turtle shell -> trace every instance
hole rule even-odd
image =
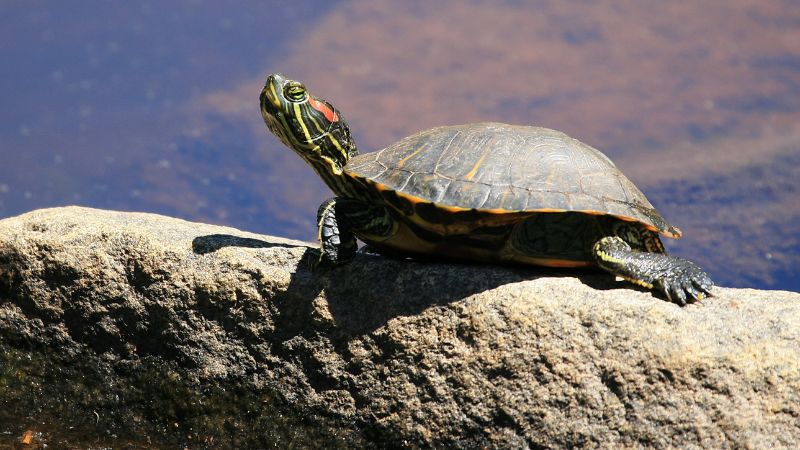
[[[498,123],[479,123],[432,128],[407,137],[377,152],[355,156],[346,165],[345,172],[351,176],[365,180],[381,191],[390,191],[415,203],[427,203],[446,211],[473,210],[496,214],[528,212],[559,212],[572,211],[615,216],[623,220],[639,222],[649,229],[670,237],[680,237],[680,231],[666,222],[637,187],[603,153],[561,132],[541,127],[517,126]]]

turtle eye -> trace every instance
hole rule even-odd
[[[301,83],[297,81],[290,81],[285,85],[284,90],[284,94],[287,99],[293,102],[301,102],[305,100],[308,95],[305,86]]]

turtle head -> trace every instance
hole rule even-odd
[[[355,144],[351,139],[348,125],[337,110],[329,103],[312,95],[301,82],[288,79],[280,74],[273,74],[268,77],[260,96],[260,104],[262,115],[268,129],[286,145],[317,169],[321,165],[338,174],[347,162],[348,158],[357,154]]]

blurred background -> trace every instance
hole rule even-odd
[[[683,240],[666,242],[669,251],[698,261],[720,285],[800,290],[800,3],[794,0],[710,0],[698,2],[625,1],[399,1],[377,0],[253,1],[86,1],[79,2],[7,1],[0,6],[0,219],[43,207],[74,204],[119,210],[152,212],[287,237],[313,241],[316,209],[330,194],[314,173],[264,129],[257,99],[266,74],[279,71],[301,81],[343,111],[362,152],[376,150],[418,130],[439,125],[489,120],[557,128],[605,152],[643,191],[668,220],[684,230]]]

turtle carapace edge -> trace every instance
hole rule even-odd
[[[336,195],[319,206],[317,221],[321,249],[319,265],[337,265],[355,258],[358,239],[380,252],[413,256],[432,255],[485,262],[508,262],[557,267],[596,266],[640,286],[661,292],[670,300],[681,305],[709,296],[714,283],[696,263],[666,254],[659,236],[680,238],[681,230],[670,225],[653,207],[645,196],[603,153],[563,133],[546,128],[490,123],[478,123],[432,128],[407,137],[375,153],[358,154],[345,119],[333,105],[311,94],[301,82],[270,74],[260,96],[261,111],[268,129],[306,161]]]

